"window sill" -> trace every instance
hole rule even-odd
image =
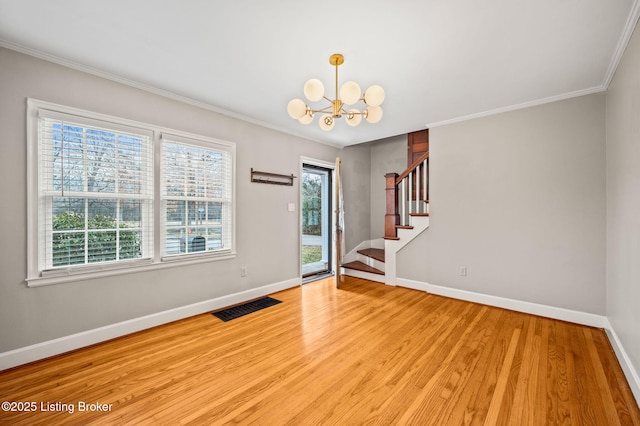
[[[227,252],[223,254],[207,254],[190,256],[184,259],[178,258],[169,258],[157,263],[136,264],[127,266],[123,265],[117,265],[106,267],[100,270],[85,271],[69,270],[56,275],[32,277],[25,280],[29,288],[37,287],[103,278],[108,277],[163,269],[233,259],[236,257],[236,252]]]

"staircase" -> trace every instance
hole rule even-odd
[[[421,233],[429,227],[428,177],[429,153],[426,152],[401,174],[391,173],[386,175],[386,197],[385,234],[383,239],[365,241],[345,256],[341,265],[343,274],[396,286],[396,255],[398,251]]]
[[[372,247],[356,250],[355,249],[356,259],[342,264],[344,274],[360,278],[364,278],[373,281],[384,282],[385,272],[385,252],[384,248],[375,248]]]

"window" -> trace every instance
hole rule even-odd
[[[71,115],[40,110],[38,116],[39,164],[38,199],[38,228],[45,238],[39,250],[40,268],[45,275],[56,269],[72,266],[110,263],[138,259],[151,259],[153,255],[152,233],[153,215],[152,134],[139,129],[123,127]]]
[[[169,261],[202,261],[233,254],[234,236],[233,180],[235,148],[233,144],[125,120],[29,99],[28,104],[29,174],[28,281],[30,286],[59,282],[59,277],[85,279],[87,275],[120,273],[127,268],[159,267]]]
[[[232,243],[232,168],[231,153],[223,146],[206,146],[171,135],[162,135],[162,170],[161,185],[162,207],[162,240],[163,256],[173,256],[205,251],[230,251]]]

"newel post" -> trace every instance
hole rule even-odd
[[[386,204],[385,227],[385,232],[384,234],[385,238],[396,238],[396,227],[400,222],[400,218],[398,210],[398,193],[396,184],[396,180],[398,177],[398,173],[389,173],[385,175],[386,181]]]

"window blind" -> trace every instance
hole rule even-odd
[[[39,238],[39,268],[46,275],[62,268],[146,259],[153,258],[153,152],[152,133],[146,130],[53,111],[40,110],[38,117],[38,206]]]
[[[161,137],[162,144],[161,153],[161,249],[163,257],[181,256],[203,252],[232,252],[233,236],[233,163],[232,154],[228,147],[166,134]]]

